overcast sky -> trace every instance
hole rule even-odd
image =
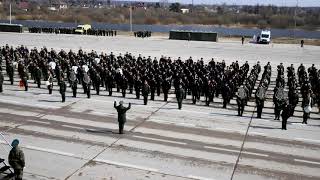
[[[320,0],[198,0],[194,0],[194,4],[219,4],[226,3],[230,5],[231,4],[243,5],[247,4],[254,5],[259,3],[260,4],[273,4],[279,6],[296,6],[297,2],[298,1],[299,6],[307,6],[320,7]],[[177,2],[191,4],[192,2],[192,0],[167,0],[170,2]],[[141,1],[151,1],[158,2],[163,0],[140,0]],[[135,1],[139,1],[139,0],[135,0]]]

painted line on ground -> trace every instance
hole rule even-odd
[[[129,164],[127,163],[123,163],[109,160],[101,159],[94,159],[94,161],[99,162],[110,164],[115,165],[127,167],[137,169],[148,171],[157,172],[159,172],[159,170],[157,169],[145,167],[136,165]]]
[[[232,150],[223,148],[208,146],[204,146],[204,148],[212,149],[217,150],[225,151],[230,152],[238,153],[240,152],[236,150]]]
[[[63,125],[61,126],[74,129],[83,130],[85,129],[83,128],[78,127],[67,125]]]
[[[204,146],[204,148],[212,149],[217,150],[225,151],[230,152],[239,153],[239,151],[237,150],[232,150],[224,148],[215,147],[209,146]],[[244,151],[242,152],[243,154],[252,155],[265,157],[269,157],[269,155],[259,153],[255,153]]]
[[[243,154],[252,155],[265,157],[269,157],[269,155],[265,154],[258,153],[254,153],[245,151],[242,152]]]
[[[174,141],[166,140],[155,138],[144,137],[142,136],[133,135],[133,137],[135,137],[149,140],[153,140],[158,141],[171,143],[183,145],[184,145],[188,144],[183,142],[178,142]]]
[[[191,175],[189,175],[186,177],[198,180],[213,180],[215,179],[203,177]]]
[[[255,132],[249,132],[249,134],[254,135],[263,135],[261,136],[267,135],[265,133]]]
[[[163,124],[167,124],[179,126],[179,125],[182,126],[187,127],[191,127],[200,128],[195,125],[190,123],[177,123],[169,121],[161,120],[153,119],[149,119],[148,122],[153,122]]]
[[[3,113],[15,115],[24,116],[36,117],[40,114],[38,113],[36,113],[28,111],[19,110],[4,108],[0,108],[0,113]]]
[[[301,138],[296,138],[294,139],[300,141],[304,141],[313,142],[320,143],[320,140],[309,139]]]
[[[41,121],[35,120],[28,120],[26,121],[37,123],[45,124],[50,125],[52,123],[48,122]]]
[[[0,99],[0,102],[5,103],[17,105],[22,105],[30,107],[36,107],[43,108],[58,109],[62,107],[57,106],[53,106],[38,104],[27,103],[16,101],[6,99],[4,100],[5,99]]]
[[[22,146],[23,148],[39,151],[46,152],[60,155],[72,157],[75,157],[75,154],[64,152],[56,150],[55,150],[44,148],[32,146],[28,146],[28,145],[26,146]]]
[[[294,161],[307,163],[310,164],[315,164],[320,165],[320,162],[310,161],[298,159],[294,159]]]

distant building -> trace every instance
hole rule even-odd
[[[23,10],[28,11],[29,7],[29,2],[25,1],[21,1],[20,3],[19,1],[18,8]]]
[[[183,14],[186,14],[190,12],[190,10],[185,8],[182,8],[181,11]]]
[[[68,7],[67,3],[60,1],[56,1],[58,2],[54,2],[51,4],[52,5],[48,7],[49,10],[54,11],[63,9],[67,9]]]

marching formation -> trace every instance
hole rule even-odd
[[[260,61],[251,68],[247,62],[241,65],[237,61],[228,66],[224,61],[216,62],[213,58],[207,65],[202,58],[195,62],[191,57],[184,62],[180,58],[173,60],[169,57],[162,56],[160,59],[142,56],[134,57],[130,52],[117,56],[112,53],[108,54],[103,53],[99,54],[93,50],[88,54],[81,49],[77,52],[61,50],[57,52],[53,49],[49,50],[45,47],[40,49],[34,48],[30,50],[26,47],[22,46],[15,48],[6,45],[1,48],[1,69],[4,62],[9,79],[12,85],[15,67],[20,77],[20,86],[26,87],[24,91],[28,91],[28,79],[34,80],[38,87],[42,86],[41,81],[44,80],[50,94],[52,94],[55,79],[59,85],[63,103],[65,100],[65,93],[68,87],[66,81],[71,86],[73,97],[77,97],[78,86],[82,86],[85,94],[90,98],[92,89],[98,96],[102,89],[106,90],[111,97],[114,89],[125,97],[127,93],[134,94],[138,100],[143,96],[144,104],[148,105],[148,100],[155,100],[155,96],[163,95],[164,101],[168,101],[168,93],[175,92],[178,105],[178,109],[182,108],[183,100],[187,99],[188,94],[191,99],[193,105],[200,101],[202,96],[205,100],[205,105],[208,106],[213,102],[215,97],[223,97],[223,108],[227,107],[231,99],[235,98],[238,105],[238,115],[242,116],[246,105],[253,93],[257,107],[257,117],[261,118],[268,88],[269,88],[272,70],[270,63],[265,66],[258,88],[254,91],[261,69]],[[296,74],[293,65],[287,68],[287,83],[284,77],[285,69],[282,63],[277,68],[278,72],[273,100],[275,107],[275,119],[279,120],[281,114],[283,121],[283,129],[286,129],[286,120],[293,115],[299,100],[299,89],[302,96],[302,107],[304,111],[303,123],[307,123],[313,105],[320,102],[320,85],[319,81],[320,73],[314,65],[307,69],[301,64]],[[1,92],[4,78],[1,71],[0,76]]]

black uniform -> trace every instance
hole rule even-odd
[[[131,103],[129,103],[129,106],[127,108],[125,107],[121,104],[117,106],[115,101],[114,104],[114,109],[115,107],[118,113],[118,117],[119,129],[119,134],[123,134],[124,125],[126,121],[126,111],[130,109],[131,107]]]
[[[71,89],[72,87],[73,97],[76,97],[77,93],[77,84],[78,84],[75,72],[73,70],[70,74],[69,78]]]
[[[146,82],[143,86],[142,90],[142,94],[144,98],[144,105],[147,105],[148,100],[148,96],[150,92],[150,87]]]
[[[62,102],[65,102],[65,96],[66,88],[66,84],[63,79],[63,77],[60,81],[59,85],[60,87],[60,93],[62,97]]]
[[[2,71],[0,71],[0,92],[3,92],[3,85],[4,77],[2,73]]]
[[[286,128],[288,118],[291,116],[291,106],[290,104],[285,106],[281,115],[282,117],[282,130],[287,130],[287,126]]]
[[[181,109],[182,107],[182,102],[184,98],[185,91],[184,90],[180,85],[179,87],[176,91],[176,96],[178,104],[178,108]]]

